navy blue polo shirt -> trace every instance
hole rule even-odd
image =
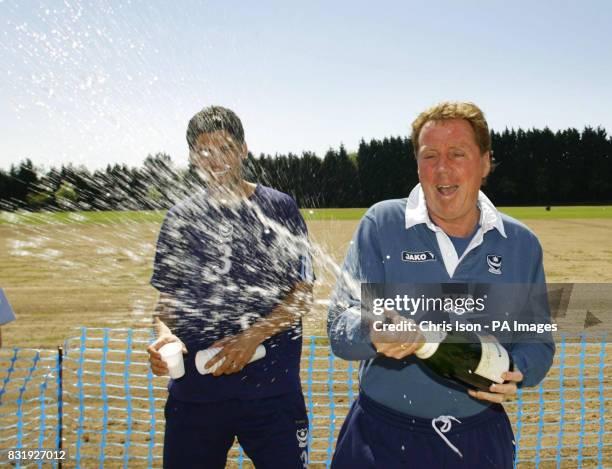
[[[159,235],[151,283],[156,289],[173,297],[178,302],[171,329],[186,345],[189,353],[184,356],[186,373],[184,377],[170,381],[169,391],[175,399],[196,402],[211,402],[229,399],[252,399],[274,396],[300,389],[299,367],[302,342],[301,323],[264,341],[267,352],[265,358],[247,365],[241,372],[217,377],[199,374],[195,367],[195,353],[209,347],[219,339],[239,333],[272,312],[302,279],[312,281],[306,226],[295,202],[290,196],[259,184],[249,199],[233,206],[212,204],[204,190],[172,208],[166,216]]]

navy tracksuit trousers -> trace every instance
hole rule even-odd
[[[165,469],[221,469],[225,468],[227,455],[236,438],[257,469],[306,469],[308,458],[308,420],[302,393],[297,392],[263,399],[243,400],[231,400],[209,403],[196,403],[179,401],[169,396],[165,408],[166,424],[164,442],[163,464]]]
[[[462,423],[452,419],[444,418],[436,422],[437,432],[433,428],[431,419],[412,417],[393,410],[369,398],[362,393],[353,404],[341,429],[331,467],[333,469],[393,469],[398,468],[421,469],[482,469],[487,468],[512,469],[514,464],[514,438],[510,422],[502,406],[497,404],[476,415],[457,419]]]

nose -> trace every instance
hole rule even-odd
[[[441,154],[437,159],[435,168],[435,172],[439,174],[447,174],[450,170],[450,160],[447,154]]]

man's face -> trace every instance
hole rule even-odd
[[[419,135],[419,147],[417,159],[419,179],[423,189],[430,217],[438,224],[449,223],[471,229],[478,215],[476,205],[482,178],[488,174],[490,169],[490,158],[488,152],[482,155],[476,142],[474,131],[468,121],[460,118],[440,121],[429,121],[423,127]]]
[[[222,186],[231,186],[239,181],[241,177],[241,166],[243,157],[246,155],[246,145],[235,141],[226,131],[217,131],[213,132],[200,134],[197,138],[195,148],[190,150],[190,162],[197,169],[199,173],[207,183]]]

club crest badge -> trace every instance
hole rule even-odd
[[[492,254],[488,255],[487,256],[487,263],[489,267],[488,271],[493,274],[497,275],[501,275],[502,273],[502,257],[498,255]]]
[[[229,239],[232,237],[233,231],[233,227],[232,225],[228,223],[223,222],[219,224],[219,233],[223,239]]]
[[[296,433],[296,437],[298,441],[298,445],[300,448],[304,448],[307,446],[308,438],[308,428],[306,427],[307,428],[298,429]]]

